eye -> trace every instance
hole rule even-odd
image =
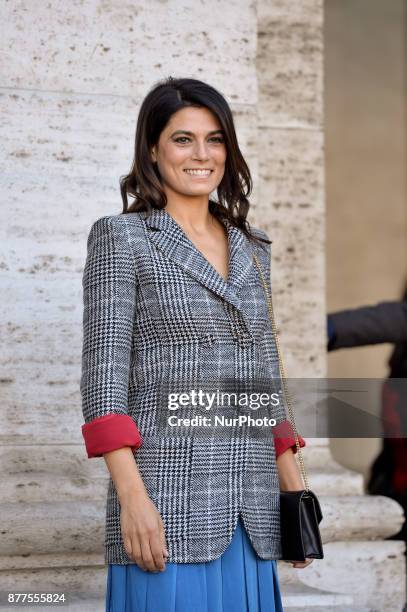
[[[191,139],[187,137],[177,137],[175,140],[175,142],[182,144],[186,144],[186,142],[190,142]],[[212,137],[210,140],[219,144],[223,143],[225,142],[223,137]]]

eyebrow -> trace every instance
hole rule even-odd
[[[194,135],[194,133],[190,131],[184,130],[177,130],[170,135],[173,136],[174,136],[178,134],[186,134],[192,136]],[[224,130],[222,129],[217,129],[219,130],[215,130],[208,132],[208,135],[217,134],[215,133],[220,133],[224,134]]]

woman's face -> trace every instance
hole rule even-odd
[[[215,115],[206,108],[187,107],[174,114],[160,136],[158,146],[153,147],[152,158],[157,164],[165,192],[171,191],[179,194],[193,196],[208,195],[217,188],[221,181],[225,171],[226,149],[223,131]],[[194,173],[190,171],[203,169],[204,173]]]

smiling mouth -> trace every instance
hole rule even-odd
[[[206,177],[210,176],[210,174],[214,171],[211,169],[184,169],[184,172],[191,176]]]

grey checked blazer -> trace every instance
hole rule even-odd
[[[259,376],[277,390],[281,383],[276,349],[262,285],[252,258],[252,251],[257,253],[270,290],[270,245],[253,243],[238,229],[227,222],[230,262],[228,283],[223,279],[194,245],[167,211],[155,209],[148,218],[145,213],[126,213],[99,218],[91,228],[87,245],[87,257],[83,275],[84,307],[84,330],[81,385],[83,415],[86,423],[108,413],[127,414],[133,418],[143,438],[143,445],[133,452],[148,492],[163,519],[169,553],[168,562],[204,562],[220,557],[230,542],[240,513],[249,537],[258,555],[264,559],[281,559],[279,513],[279,484],[273,436],[260,438],[245,435],[225,437],[163,436],[157,427],[158,394],[164,383],[175,376],[188,380],[209,382],[214,390],[225,378],[250,379]],[[132,564],[124,549],[120,525],[120,503],[111,477],[107,493],[105,546],[105,563]],[[271,414],[279,423],[287,419],[283,401]],[[252,228],[259,236],[268,237],[262,230]]]

